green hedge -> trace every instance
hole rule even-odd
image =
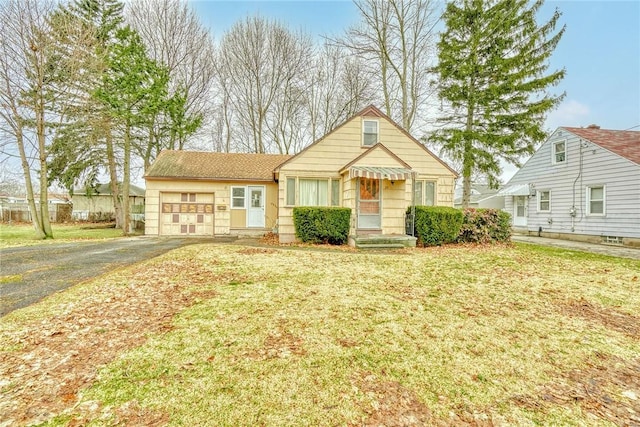
[[[462,224],[463,216],[461,211],[452,207],[434,206],[416,206],[415,211],[414,234],[418,239],[418,243],[423,246],[432,246],[455,242],[459,236]],[[408,208],[407,213],[411,213],[411,208]]]
[[[501,210],[493,209],[480,209],[468,208],[463,210],[463,214],[464,218],[460,234],[458,238],[458,242],[468,242],[487,243],[495,241],[502,242],[511,240],[511,215]]]
[[[350,224],[351,209],[339,207],[295,207],[293,210],[293,217],[296,237],[303,242],[314,243],[327,243],[337,245],[345,244],[347,242]]]

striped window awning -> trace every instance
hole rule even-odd
[[[350,178],[360,177],[378,179],[384,179],[392,181],[398,181],[410,179],[413,173],[410,169],[395,167],[377,167],[353,166],[349,168]]]

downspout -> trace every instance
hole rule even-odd
[[[575,188],[577,183],[579,179],[581,183],[580,188],[582,190],[582,183],[583,157],[583,145],[584,141],[580,139],[579,148],[579,172],[575,179],[573,183],[572,190],[572,206],[570,210],[571,222],[571,232],[575,232],[575,226],[577,211],[575,204],[576,198]],[[582,209],[580,209],[580,218],[578,222],[582,220]],[[582,205],[582,197],[580,201]]]

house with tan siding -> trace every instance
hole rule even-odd
[[[90,188],[80,188],[74,189],[71,196],[72,207],[72,217],[76,220],[100,220],[113,219],[115,215],[115,209],[111,187],[111,183],[100,183]],[[130,185],[129,205],[132,214],[140,214],[144,211],[145,197],[145,189],[139,187],[134,185]]]
[[[146,234],[161,235],[221,235],[277,231],[281,243],[295,241],[293,210],[295,206],[340,206],[352,209],[350,236],[369,235],[405,235],[405,214],[409,206],[416,205],[453,206],[454,184],[458,174],[414,138],[374,106],[369,106],[294,156],[230,153],[207,153],[163,151],[146,173]]]
[[[602,129],[593,125],[586,128],[561,127],[554,131],[542,145],[502,189],[500,193],[505,196],[505,210],[512,214],[514,230],[522,232],[566,239],[640,246],[640,132]]]

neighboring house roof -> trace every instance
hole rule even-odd
[[[634,162],[640,165],[640,131],[628,131],[601,129],[595,126],[591,126],[586,128],[562,127],[564,129],[576,135],[600,146],[616,154]]]
[[[302,154],[312,147],[320,142],[356,117],[378,117],[386,120],[397,128],[398,130],[432,156],[447,169],[457,178],[460,175],[446,163],[432,152],[393,120],[373,105],[369,105],[357,113],[350,117],[341,124],[322,137],[306,147],[294,156],[278,165],[276,169],[276,173],[279,172],[280,168],[292,159]]]
[[[488,185],[478,184],[472,184],[471,190],[470,203],[474,204],[484,200],[488,199],[497,195],[499,189],[491,189]],[[462,204],[462,187],[457,187],[454,192],[454,204]]]
[[[273,181],[273,171],[279,165],[293,156],[289,155],[204,152],[163,150],[145,174],[145,179],[172,179],[177,178],[197,180],[222,180]]]
[[[72,196],[112,196],[111,183],[106,183],[100,184],[100,183],[95,186],[90,188],[89,191],[85,188],[77,188],[73,190]],[[129,189],[129,197],[145,197],[145,189],[139,187],[134,185],[130,184]],[[119,187],[123,184],[119,183]]]

